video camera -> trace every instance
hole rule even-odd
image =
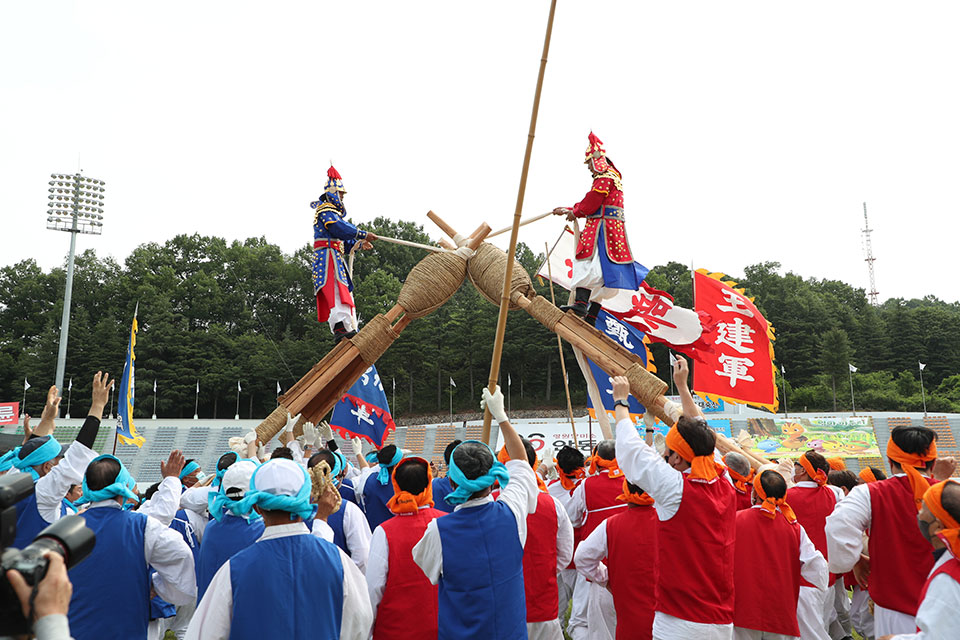
[[[48,550],[62,555],[67,568],[71,568],[90,554],[95,544],[95,535],[86,525],[83,517],[75,515],[65,516],[39,533],[29,545],[21,550],[9,548],[16,536],[17,518],[16,503],[28,497],[34,490],[33,478],[28,474],[0,475],[0,547],[2,551],[0,565],[0,636],[6,636],[31,633],[32,623],[24,617],[19,599],[6,577],[6,571],[13,569],[21,573],[27,583],[32,586],[37,584],[45,577],[49,560],[43,556]]]

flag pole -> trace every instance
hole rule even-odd
[[[491,393],[495,391],[498,380],[505,334],[507,315],[510,302],[512,275],[527,179],[530,163],[540,101],[556,6],[556,0],[551,0],[548,20],[540,64],[523,163],[508,251],[493,351],[488,382],[488,386]],[[481,440],[489,444],[492,416],[489,409],[485,409]]]
[[[786,418],[788,417],[787,394],[787,388],[786,386],[787,382],[785,376],[785,371],[782,366],[781,370],[782,374],[781,376],[783,389],[784,399],[784,417]]]
[[[558,333],[557,341],[564,384],[568,415],[575,443],[578,440],[575,425],[569,388],[567,370],[565,364],[565,359],[562,347],[562,339]],[[545,248],[548,252],[546,260],[548,271],[548,276],[551,299],[551,303],[556,306],[554,290],[554,284],[552,278],[552,268],[550,264],[549,255],[550,251],[545,241]]]
[[[153,405],[152,420],[156,420],[157,416],[156,415],[157,388],[156,380],[155,379],[154,386],[154,396]]]
[[[25,401],[28,383],[26,377],[25,379],[24,388],[22,400],[20,410],[21,416],[26,416],[25,405]]]
[[[236,398],[237,398],[236,403],[236,409],[235,420],[239,420],[239,397],[241,389],[239,379],[238,382],[238,386]]]
[[[856,416],[855,402],[854,397],[854,390],[852,380],[852,369],[848,366],[848,375],[850,382],[851,393],[852,415]]]
[[[199,387],[199,382],[198,380],[196,385],[195,408],[195,413],[193,417],[194,421],[198,419],[198,409]]]
[[[448,385],[449,402],[450,420],[450,424],[453,425],[453,418],[452,401],[453,385]],[[452,382],[452,377],[451,380]]]
[[[68,403],[66,411],[65,419],[70,419],[70,409],[72,397],[72,379],[71,377],[68,386]]]
[[[924,417],[927,417],[927,410],[925,400],[925,393],[922,373],[923,369],[922,365],[919,369],[920,373],[920,380],[922,397]],[[918,365],[920,364],[918,360]]]

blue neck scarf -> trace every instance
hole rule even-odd
[[[381,463],[380,466],[377,479],[381,485],[387,485],[390,481],[392,468],[403,459],[403,452],[398,446],[391,461],[385,465]]]
[[[475,479],[468,479],[456,465],[453,453],[463,444],[470,443],[484,444],[489,449],[487,444],[472,440],[459,444],[451,454],[448,469],[448,478],[458,485],[455,490],[443,497],[448,504],[455,506],[466,502],[475,493],[491,486],[496,482],[500,483],[501,489],[509,483],[509,473],[504,464],[496,460],[495,455],[493,465],[487,473]]]
[[[102,489],[96,490],[90,490],[85,476],[82,484],[83,494],[81,498],[74,503],[78,505],[101,501],[119,497],[130,500],[134,503],[139,503],[139,499],[132,489],[136,487],[136,482],[119,459],[109,454],[104,454],[94,459],[90,464],[105,459],[116,460],[120,466],[120,470],[114,482]]]
[[[239,515],[246,515],[252,512],[254,504],[265,510],[284,511],[291,513],[291,519],[296,516],[306,519],[313,518],[317,510],[317,506],[310,503],[310,495],[312,485],[306,471],[301,467],[304,479],[304,483],[296,496],[278,495],[256,489],[255,481],[257,473],[264,467],[260,465],[251,477],[249,489],[243,499],[237,502],[235,506],[229,505],[230,511]]]
[[[179,479],[183,480],[184,478],[200,468],[200,465],[196,461],[192,461],[187,464],[179,474]]]
[[[58,441],[52,436],[46,436],[46,441],[21,460],[19,456],[22,447],[18,447],[5,455],[3,459],[0,459],[0,470],[8,469],[12,465],[22,472],[28,473],[32,476],[34,483],[38,481],[40,476],[32,467],[39,466],[59,456],[62,451],[62,447]],[[10,465],[5,463],[9,455]]]

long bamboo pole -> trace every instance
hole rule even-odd
[[[488,386],[491,393],[495,391],[499,375],[506,323],[510,300],[512,273],[526,185],[536,128],[537,119],[556,6],[556,0],[551,0],[548,20],[536,88],[516,205],[513,226],[511,233],[499,311],[497,329],[491,362]],[[484,419],[481,440],[489,444],[490,438],[491,415],[488,408],[484,413]]]
[[[518,226],[524,226],[533,222],[538,221],[551,215],[553,215],[553,212],[546,212],[521,221]],[[488,239],[502,234],[512,230],[513,227],[511,226],[493,232],[488,235]]]
[[[568,414],[574,440],[575,449],[577,448],[578,440],[574,419],[572,411],[572,406],[567,373],[562,345],[562,338],[557,334],[557,339],[560,361],[564,383]],[[554,290],[554,284],[552,278],[552,268],[550,264],[550,251],[548,243],[545,241],[546,258],[546,262],[548,269],[548,275],[551,298],[551,303],[556,306]]]

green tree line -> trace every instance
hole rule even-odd
[[[260,237],[230,243],[219,237],[179,235],[163,243],[140,244],[122,264],[88,250],[77,256],[65,380],[72,378],[80,414],[89,395],[92,374],[100,368],[120,377],[134,308],[139,302],[135,416],[146,417],[153,413],[153,383],[157,381],[156,408],[160,417],[192,417],[196,399],[201,418],[230,418],[237,410],[237,381],[241,383],[239,414],[259,419],[276,406],[276,383],[286,390],[334,346],[328,326],[317,322],[310,270],[312,250],[306,245],[291,256]],[[749,266],[739,281],[777,331],[777,365],[785,368],[791,410],[845,410],[850,404],[847,362],[858,365],[854,386],[858,410],[915,411],[921,408],[918,362],[923,360],[927,405],[933,411],[960,411],[960,305],[929,297],[912,300],[892,299],[877,308],[868,304],[864,291],[838,281],[805,279],[791,272],[781,276],[777,262]],[[496,323],[496,310],[467,281],[444,307],[411,323],[377,365],[395,416],[446,412],[451,392],[455,410],[473,410],[487,377]],[[32,259],[0,268],[0,401],[20,401],[28,378],[27,411],[38,413],[55,372],[66,268],[43,271]],[[525,312],[509,313],[501,376],[502,387],[510,374],[513,409],[565,406],[556,338]],[[358,252],[354,266],[355,294],[361,323],[393,306],[407,273],[425,254],[419,249],[378,242],[372,251]],[[693,306],[690,269],[674,262],[651,269],[649,283],[672,294],[681,306]],[[381,235],[431,244],[421,225],[379,217],[367,227]],[[586,404],[586,388],[568,344],[564,346],[574,406]],[[529,273],[534,273],[544,256],[521,243],[516,257]],[[667,379],[667,348],[655,343],[652,348],[661,378]],[[538,292],[550,298],[547,285],[533,280]]]

